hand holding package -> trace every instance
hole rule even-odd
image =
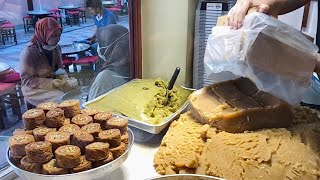
[[[247,15],[244,21],[243,27],[237,30],[232,30],[226,26],[217,26],[212,28],[212,34],[209,36],[204,59],[205,63],[205,69],[210,78],[216,81],[222,81],[234,79],[238,76],[246,77],[252,80],[260,90],[270,93],[286,101],[291,104],[296,104],[300,102],[306,89],[309,85],[316,62],[316,55],[319,49],[299,31],[290,26],[285,24],[278,20],[261,13],[252,13]]]

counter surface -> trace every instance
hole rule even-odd
[[[123,180],[142,180],[147,179],[153,177],[160,176],[156,172],[153,166],[153,158],[160,144],[163,134],[161,135],[157,135],[153,138],[148,140],[148,142],[141,143],[135,142],[132,147],[131,151],[129,153],[128,159],[117,169],[110,174],[106,179],[114,180],[112,179]],[[21,178],[17,177],[17,175],[12,171],[11,167],[6,170],[0,172],[0,176],[1,178],[3,173],[8,173],[11,169],[11,173],[4,177],[4,179],[9,180],[22,180]]]

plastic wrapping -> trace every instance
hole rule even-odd
[[[245,18],[243,27],[237,30],[232,30],[226,26],[217,26],[212,28],[212,34],[209,36],[204,59],[205,63],[205,69],[210,78],[217,82],[234,79],[241,76],[249,78],[256,84],[259,89],[272,94],[284,100],[293,105],[298,103],[302,100],[304,93],[308,87],[316,61],[316,55],[318,51],[318,47],[309,40],[299,31],[290,26],[285,24],[278,20],[261,13],[252,13]]]

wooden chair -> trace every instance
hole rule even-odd
[[[96,64],[99,60],[99,57],[97,56],[85,56],[87,57],[82,57],[72,62],[75,74],[74,72],[74,74],[75,78],[79,80],[80,85],[89,85],[94,78],[95,74]],[[82,68],[89,67],[88,69],[81,69],[81,71],[78,71],[77,66],[77,65],[81,65]]]
[[[62,15],[58,14],[51,14],[50,17],[52,17],[57,20],[60,24],[61,26],[62,31],[63,29],[63,24],[62,19]]]
[[[62,64],[64,69],[69,73],[70,71],[69,70],[69,66],[73,64],[73,61],[75,61],[75,58],[73,57],[62,57]]]
[[[31,27],[34,28],[35,22],[34,24],[34,20],[32,16],[26,15],[28,16],[24,16],[23,18],[23,22],[24,28],[25,33],[29,32],[29,28]]]
[[[60,16],[60,10],[56,8],[55,8],[48,11],[52,12],[56,14],[59,14]]]
[[[16,32],[15,25],[9,22],[6,23],[0,26],[1,37],[4,45],[5,45],[5,41],[9,40],[9,38],[13,38],[16,45],[17,45],[17,41]]]
[[[99,61],[99,57],[97,56],[85,56],[87,57],[82,57],[77,60],[73,61],[72,62],[72,63],[74,67],[75,72],[79,72],[77,71],[77,67],[75,66],[80,65],[84,66],[86,65],[90,67],[90,70],[94,71],[95,67],[94,69],[94,65]]]
[[[14,97],[15,87],[16,87],[15,83],[1,83],[0,81],[0,116],[0,129],[4,129],[5,128],[4,121],[4,117],[8,116],[7,115],[6,108],[6,104],[8,103],[12,109],[14,114],[18,114],[21,117],[20,105],[18,105],[16,100]],[[19,109],[19,110],[17,109],[18,107]],[[12,95],[14,96],[11,96]]]
[[[79,8],[78,11],[79,11],[79,15],[82,20],[82,23],[86,22],[86,9],[84,8]]]
[[[80,14],[79,11],[69,11],[68,14],[70,26],[72,26],[72,24],[78,24],[80,27],[80,23],[79,18]]]
[[[1,76],[0,82],[5,83],[14,83],[16,84],[16,88],[17,96],[16,96],[20,102],[21,105],[24,105],[25,103],[23,94],[21,88],[21,78],[20,73],[17,72],[13,69],[11,69],[8,73]]]

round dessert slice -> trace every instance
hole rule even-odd
[[[92,117],[87,115],[81,114],[80,114],[76,115],[76,116],[72,118],[71,122],[75,124],[76,124],[81,127],[88,124],[92,123],[93,121]]]
[[[94,115],[94,123],[98,123],[100,124],[102,129],[105,129],[106,127],[106,122],[110,119],[112,118],[112,113],[108,112],[100,112]]]
[[[45,125],[48,127],[53,128],[59,128],[63,126],[65,121],[64,112],[62,109],[57,108],[52,110],[51,110],[46,113],[46,117],[47,117],[45,121]]]
[[[118,147],[112,148],[109,150],[112,152],[114,159],[118,158],[119,157],[125,152],[126,148],[126,147],[125,143],[121,142],[121,143]]]
[[[48,175],[57,175],[68,174],[68,169],[64,168],[61,168],[56,165],[56,159],[52,159],[52,160],[45,164],[43,164],[42,169],[42,173]]]
[[[65,101],[64,101],[59,104],[59,108],[60,108],[65,111],[64,112],[65,117],[70,118],[71,118],[79,114],[80,114],[80,101],[78,100],[67,100]]]
[[[70,118],[65,118],[64,125],[69,125],[71,121],[70,122]]]
[[[72,140],[72,144],[78,146],[81,150],[82,154],[85,154],[85,146],[87,146],[87,145],[92,143],[93,141],[94,143],[94,137],[90,134],[88,132],[82,131],[78,131],[74,133]]]
[[[28,134],[32,135],[33,134],[32,130],[29,130],[21,129],[18,128],[14,130],[13,135],[24,134]]]
[[[52,146],[50,142],[44,141],[40,141],[38,142],[34,142],[29,144],[25,146],[26,156],[27,157],[29,162],[38,163],[45,163],[51,160],[53,156],[52,150]]]
[[[39,127],[37,128],[36,128],[32,131],[35,139],[37,141],[44,141],[45,137],[47,134],[47,133],[56,131],[56,129],[55,128]]]
[[[69,133],[65,132],[61,132],[57,131],[59,132],[49,132],[45,137],[45,141],[47,141],[51,143],[52,145],[53,152],[59,147],[65,145],[69,145],[70,143],[70,137]]]
[[[87,160],[86,160],[85,156],[81,156],[80,159],[80,163],[77,167],[70,169],[71,174],[72,173],[76,173],[88,170],[92,168],[92,162]]]
[[[124,133],[126,134],[121,135],[121,141],[127,145],[128,145],[129,139],[128,132]]]
[[[38,105],[37,106],[38,109],[43,109],[45,113],[46,113],[51,110],[57,108],[58,108],[58,103],[54,102],[43,102],[45,103],[41,103]]]
[[[10,151],[9,156],[9,158],[12,163],[18,167],[20,167],[21,163],[20,165],[21,159],[25,156],[17,156],[13,155]]]
[[[95,142],[90,144],[85,147],[85,156],[87,160],[92,161],[100,161],[105,159],[108,158],[109,152],[109,144],[107,143],[99,142]]]
[[[22,115],[22,117],[24,125],[27,130],[32,130],[43,125],[45,120],[45,114],[43,110],[41,109],[31,109],[27,111]]]
[[[118,129],[108,129],[110,130],[105,130],[100,132],[98,135],[98,139],[99,141],[108,143],[110,146],[110,148],[117,147],[120,145],[121,141],[121,137],[120,130]]]
[[[78,166],[79,166],[80,162],[81,151],[79,147],[78,146],[70,145],[64,145],[66,146],[62,146],[56,149],[55,152],[56,163],[58,167],[67,168],[74,168]]]
[[[35,142],[35,140],[33,136],[28,134],[17,134],[19,135],[15,135],[9,138],[9,142],[10,152],[15,156],[25,156],[26,154],[25,150],[25,146],[30,143]]]
[[[92,117],[93,119],[94,117],[97,113],[102,112],[100,110],[93,108],[86,108],[81,110],[81,114],[84,114]]]
[[[91,134],[95,137],[97,137],[100,132],[101,132],[101,128],[99,123],[91,123],[86,125],[85,124],[82,128],[81,126],[81,130],[87,132]]]
[[[121,134],[125,134],[127,131],[128,124],[128,120],[127,119],[119,118],[111,118],[111,119],[107,121],[106,126],[107,129],[119,129],[121,133]]]
[[[42,164],[38,163],[34,163],[29,161],[27,157],[28,156],[26,156],[22,158],[21,161],[20,166],[23,170],[31,172],[40,174],[42,171]]]
[[[113,155],[109,150],[109,153],[108,158],[105,159],[100,161],[96,161],[92,163],[92,166],[95,168],[101,166],[110,162],[114,160]]]
[[[80,130],[80,127],[78,125],[74,124],[68,124],[70,125],[65,125],[60,128],[59,131],[64,132],[66,132],[70,134],[70,136],[72,136],[75,132]],[[69,137],[71,138],[73,137]]]

